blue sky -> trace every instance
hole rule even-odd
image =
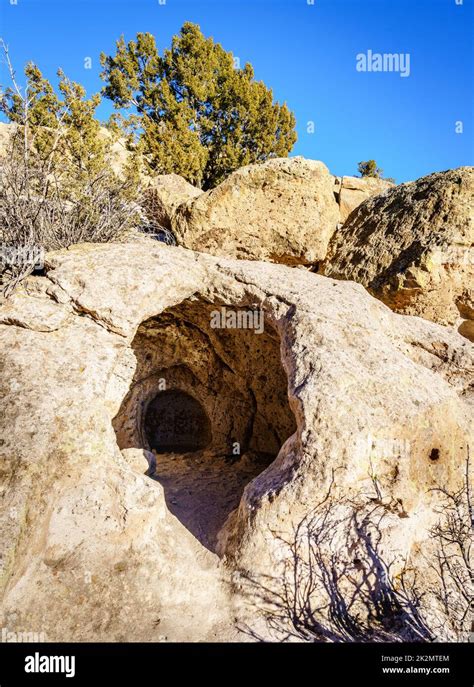
[[[474,164],[473,106],[474,60],[472,34],[474,0],[421,0],[314,0],[314,5],[305,0],[166,0],[165,5],[156,0],[0,0],[0,34],[7,42],[18,72],[29,59],[35,61],[51,80],[60,65],[71,79],[83,82],[89,94],[101,89],[99,52],[114,52],[115,40],[123,33],[130,40],[138,31],[155,33],[159,50],[169,46],[171,38],[186,20],[198,23],[206,35],[211,35],[244,63],[252,62],[257,77],[273,88],[275,97],[295,111],[299,139],[292,153],[324,161],[334,174],[356,174],[358,161],[374,157],[385,172],[399,182],[414,179],[434,171]],[[410,77],[404,78],[394,72],[357,72],[356,55],[370,50],[374,53],[410,53]],[[106,120],[113,108],[106,100],[98,114]],[[92,57],[92,70],[84,69],[84,58]],[[456,122],[462,122],[464,134],[455,133]],[[307,133],[307,122],[314,122],[315,133]]]

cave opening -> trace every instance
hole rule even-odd
[[[144,421],[144,430],[149,448],[158,454],[165,453],[183,453],[192,452],[204,449],[211,443],[212,438],[210,422],[204,409],[197,399],[186,393],[178,390],[160,391],[155,398],[148,404]]]
[[[231,512],[237,508],[245,486],[273,462],[283,444],[296,431],[296,423],[288,401],[287,378],[281,362],[280,340],[275,328],[265,319],[259,328],[227,327],[215,328],[217,306],[194,297],[142,323],[136,333],[127,363],[130,379],[129,389],[113,422],[119,448],[141,448],[155,453],[156,471],[149,476],[162,484],[168,508],[206,548],[215,551],[219,533]],[[231,320],[237,323],[252,323],[251,317],[236,317]],[[243,310],[233,309],[238,316]],[[121,378],[128,373],[121,369]]]

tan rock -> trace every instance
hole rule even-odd
[[[170,230],[172,226],[172,217],[179,206],[200,196],[202,191],[193,186],[180,176],[176,174],[168,174],[166,175],[159,175],[151,180],[146,191],[143,205],[149,219],[159,226]]]
[[[458,327],[460,332],[472,339],[474,264],[474,167],[465,167],[430,175],[414,182],[403,184],[363,203],[333,236],[328,251],[328,256],[321,270],[325,275],[360,282],[375,296],[400,313],[417,315],[442,324]]]
[[[256,638],[305,638],[296,616],[277,604],[282,584],[292,605],[294,551],[302,555],[300,592],[306,590],[308,541],[312,570],[311,603],[318,609],[312,638],[353,640],[360,628],[365,639],[457,638],[458,631],[431,589],[442,589],[431,567],[436,558],[431,531],[439,519],[440,487],[455,492],[464,482],[467,446],[474,445],[474,346],[456,333],[425,320],[397,315],[359,286],[280,265],[217,258],[151,242],[141,244],[81,245],[47,256],[42,289],[28,281],[8,307],[0,308],[0,518],[1,588],[0,625],[12,631],[43,631],[49,640],[219,641]],[[327,572],[338,610],[353,601],[349,613],[358,612],[344,631],[328,600]],[[415,623],[401,582],[407,570],[418,574],[408,593],[421,594]],[[156,473],[142,474],[144,452],[155,448]],[[386,616],[376,616],[374,589],[382,594]],[[263,332],[259,320],[227,317],[264,311]],[[463,601],[452,584],[450,604]],[[32,315],[31,299],[38,307],[36,319]],[[191,434],[199,445],[187,445]]]
[[[353,210],[368,198],[383,193],[394,186],[394,184],[383,179],[371,178],[363,178],[347,176],[335,177],[335,191],[340,213],[340,222],[344,223]]]
[[[122,449],[121,453],[132,470],[140,474],[144,474],[149,471],[155,472],[156,464],[156,460],[154,454],[151,452],[143,449],[135,448]]]
[[[338,223],[338,210],[334,195],[333,181],[324,163],[297,157],[293,158],[272,159],[262,164],[250,165],[234,172],[216,188],[179,207],[172,221],[172,227],[181,245],[188,248],[216,255],[289,264],[311,264],[325,257],[327,244]]]

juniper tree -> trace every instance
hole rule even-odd
[[[104,95],[113,101],[115,107],[130,112],[137,136],[141,142],[147,164],[152,171],[180,174],[192,183],[207,189],[219,183],[232,171],[244,165],[279,156],[286,158],[296,140],[295,119],[285,104],[274,103],[272,91],[262,82],[255,80],[252,66],[248,63],[242,68],[238,67],[232,54],[211,38],[206,38],[197,25],[187,22],[172,40],[171,48],[159,55],[154,36],[149,33],[138,33],[136,39],[126,43],[123,36],[117,41],[115,56],[101,54],[102,77],[106,84],[103,90]]]
[[[377,166],[376,160],[369,160],[367,161],[363,161],[358,163],[358,169],[359,173],[362,178],[373,178],[382,179],[388,182],[396,183],[394,178],[390,177],[384,177],[383,170]]]
[[[372,160],[364,161],[358,163],[358,170],[361,177],[366,178],[383,178],[383,170],[377,166],[376,160]]]

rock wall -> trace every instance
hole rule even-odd
[[[374,639],[456,638],[458,631],[433,591],[436,587],[434,527],[442,497],[436,487],[452,492],[463,488],[468,446],[474,443],[474,346],[457,334],[425,320],[395,314],[359,286],[279,265],[218,258],[149,243],[76,247],[48,256],[43,277],[33,277],[0,309],[1,433],[1,624],[11,630],[45,631],[49,640],[222,640],[302,636],[276,602],[281,586],[291,582],[299,533],[311,532],[311,561],[298,555],[306,581],[309,562],[317,572],[311,598],[320,609],[315,630],[324,638],[342,639],[341,619],[331,614],[331,600],[356,598],[358,626]],[[136,412],[126,401],[147,374],[178,366],[181,360],[192,370],[203,404],[218,430],[240,416],[230,401],[216,404],[214,417],[203,389],[209,381],[216,396],[228,389],[238,405],[247,387],[255,392],[262,438],[271,424],[283,446],[270,464],[248,467],[245,454],[234,462],[194,453],[178,458],[208,486],[238,483],[243,495],[214,535],[217,553],[199,537],[192,510],[179,510],[185,490],[171,464],[175,458],[155,456],[158,475],[150,474],[151,459],[135,441]],[[218,332],[203,327],[210,306],[224,305],[235,310],[261,308],[265,313],[268,338],[242,330]],[[409,591],[417,598],[416,633],[406,593],[406,574],[418,571]],[[175,373],[171,383],[191,392],[192,375]],[[328,598],[325,573],[339,572]],[[382,596],[392,601],[385,617],[379,607]],[[461,601],[454,585],[450,585],[451,601]],[[173,339],[166,332],[178,327],[181,335]],[[290,415],[282,394],[286,385]]]

